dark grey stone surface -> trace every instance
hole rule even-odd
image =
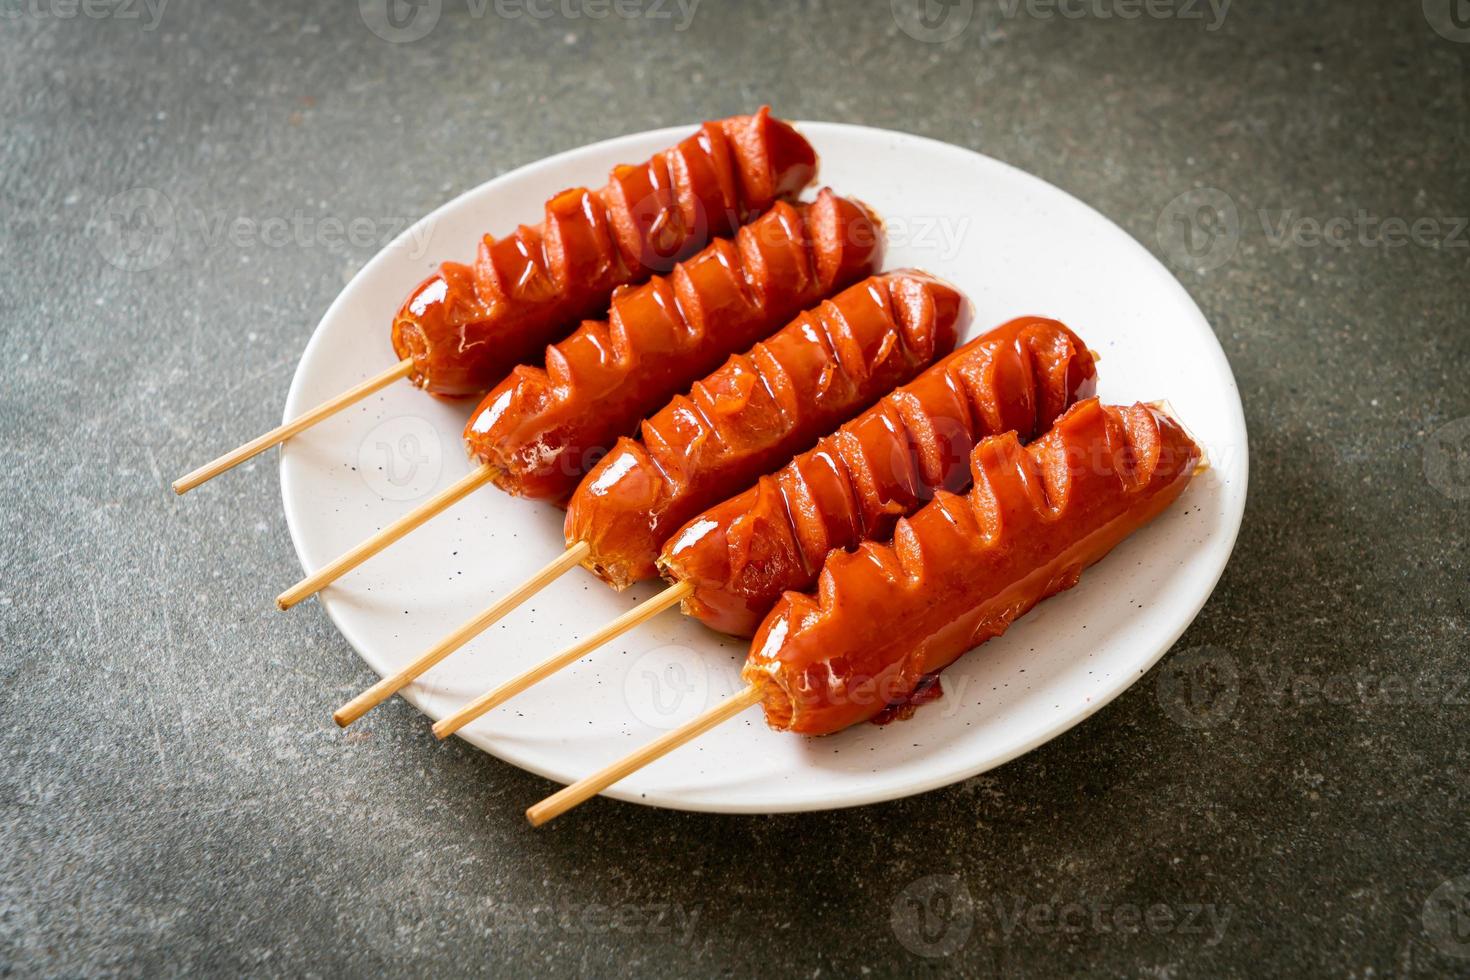
[[[103,973],[806,975],[1427,976],[1470,972],[1470,754],[1464,735],[1470,697],[1470,331],[1470,27],[1456,29],[1450,1],[1232,3],[1223,15],[1195,1],[1064,0],[1065,17],[1043,0],[962,0],[930,9],[942,42],[916,40],[915,2],[698,3],[692,16],[592,19],[598,0],[539,3],[551,17],[501,16],[525,6],[445,0],[433,31],[411,44],[380,40],[351,1],[164,4],[0,0],[0,323],[8,359],[0,383],[0,630],[0,973],[68,975]],[[1254,454],[1250,502],[1236,554],[1213,598],[1165,664],[1092,720],[1000,771],[914,799],[844,812],[765,818],[691,816],[603,801],[536,833],[520,817],[551,785],[455,743],[435,744],[417,713],[396,701],[344,734],[327,712],[371,678],[316,607],[278,614],[270,596],[298,572],[281,513],[273,456],[176,501],[167,480],[276,420],[299,351],[322,310],[377,246],[336,240],[319,220],[368,218],[377,235],[514,166],[609,135],[744,110],[765,100],[783,115],[893,126],[976,148],[1067,188],[1130,230],[1178,273],[1213,322],[1242,386]],[[1209,226],[1158,225],[1170,201],[1204,187],[1227,194],[1239,235],[1211,240]],[[146,188],[176,207],[175,239],[104,220]],[[301,220],[286,245],[228,236],[234,218]],[[1341,217],[1336,244],[1313,243],[1312,225]],[[654,0],[623,0],[620,10],[653,13]]]

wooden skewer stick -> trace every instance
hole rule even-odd
[[[578,805],[629,775],[760,701],[762,696],[758,688],[752,685],[693,720],[665,734],[644,747],[598,772],[569,785],[526,811],[527,820],[534,826],[540,826]]]
[[[471,702],[454,714],[436,723],[431,730],[441,740],[477,718],[585,655],[679,602],[694,590],[689,582],[678,582],[614,620],[590,636]]]
[[[274,429],[180,478],[172,484],[174,492],[181,495],[233,467],[284,441],[394,382],[409,375],[413,368],[412,358],[406,358],[390,369],[322,403],[296,419]]]
[[[434,647],[398,673],[382,680],[338,709],[332,717],[339,726],[345,727],[388,698],[477,635],[502,618],[549,583],[577,564],[590,550],[586,542],[577,542],[524,583],[456,630]]]
[[[280,594],[275,601],[281,610],[288,609],[314,594],[472,492],[492,480],[497,469],[489,464],[482,464],[445,490],[371,536],[358,545]]]

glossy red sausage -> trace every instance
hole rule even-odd
[[[483,238],[475,264],[445,263],[410,294],[393,321],[392,342],[398,357],[414,359],[413,382],[435,394],[450,396],[480,395],[500,381],[516,363],[533,359],[582,319],[603,313],[616,286],[641,282],[738,227],[779,200],[792,197],[815,178],[817,160],[813,149],[788,123],[772,118],[766,106],[756,114],[706,123],[698,132],[640,165],[618,166],[603,189],[568,189],[547,202],[542,224],[521,227],[508,239]]]
[[[1201,457],[1199,449],[1177,423],[1161,411],[1146,406],[1104,407],[1092,398],[1073,407],[1046,435],[1027,448],[1011,432],[984,440],[973,455],[973,489],[964,497],[944,493],[897,526],[892,545],[866,543],[853,552],[834,552],[827,561],[814,594],[788,593],[777,603],[756,634],[742,675],[761,690],[767,721],[774,728],[812,735],[834,733],[911,697],[923,679],[947,666],[969,649],[1000,633],[1038,602],[1075,584],[1082,571],[1167,507],[1186,487]]]
[[[810,589],[829,551],[887,537],[898,518],[916,511],[940,489],[957,492],[969,485],[969,452],[985,436],[1013,430],[1026,442],[1045,431],[1066,408],[1094,391],[1096,372],[1092,355],[1078,337],[1055,320],[1030,317],[1015,320],[978,337],[772,475],[762,477],[755,487],[699,514],[668,538],[657,563],[667,577],[696,587],[683,610],[719,631],[749,636],[783,591]]]
[[[570,337],[546,351],[545,368],[522,365],[484,398],[465,429],[470,455],[497,468],[496,484],[511,493],[539,499],[564,500],[619,437],[632,434],[641,420],[735,352],[746,349],[831,293],[875,271],[881,261],[881,232],[875,218],[861,205],[824,190],[812,204],[777,204],[760,219],[740,229],[733,241],[719,240],[673,270],[673,274],[615,294],[608,321],[586,321]]]
[[[643,423],[639,440],[624,438],[584,479],[570,500],[565,526],[567,542],[585,541],[592,549],[583,564],[618,589],[657,574],[655,560],[667,535],[702,508],[741,489],[811,445],[822,435],[949,353],[968,316],[966,298],[949,284],[917,271],[901,271],[871,277],[801,316],[747,353],[736,357]]]

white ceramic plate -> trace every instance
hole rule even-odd
[[[809,739],[768,731],[757,707],[614,786],[607,795],[660,806],[721,812],[774,812],[850,806],[923,792],[996,767],[1078,723],[1130,686],[1167,650],[1198,613],[1227,562],[1241,521],[1247,486],[1247,444],[1241,404],[1231,371],[1204,317],[1178,282],[1137,242],[1091,208],[1037,178],[965,149],[900,133],[847,125],[808,122],[799,126],[821,154],[821,181],[873,205],[889,225],[888,267],[919,266],[959,284],[975,302],[975,333],[1023,313],[1059,317],[1101,353],[1100,394],[1110,402],[1168,399],[1206,448],[1213,465],[1172,509],[1083,576],[1080,586],[1044,603],[1005,634],[945,671],[945,696],[906,722]],[[669,612],[461,731],[471,743],[517,766],[563,782],[587,775],[736,690],[745,645]],[[485,488],[329,588],[319,601],[349,642],[379,675],[393,672],[562,550],[561,511]],[[285,513],[303,568],[315,569],[468,471],[459,435],[472,403],[440,403],[403,382],[286,444],[280,462]],[[491,181],[438,209],[368,264],[333,303],[306,347],[285,408],[287,419],[390,364],[387,322],[405,294],[442,259],[470,257],[482,232],[539,220],[541,202],[563,187],[598,182],[614,164],[643,159],[694,129],[685,125],[608,141],[558,155]],[[408,700],[434,720],[655,593],[654,583],[617,595],[579,568],[405,690]],[[323,691],[324,714],[350,693]]]

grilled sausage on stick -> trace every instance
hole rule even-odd
[[[970,485],[970,451],[984,437],[1014,430],[1024,443],[1044,433],[1067,408],[1096,391],[1095,358],[1078,337],[1058,320],[1024,316],[994,329],[850,423],[749,490],[698,515],[668,538],[656,562],[666,578],[692,586],[684,611],[719,631],[748,637],[784,591],[810,589],[828,552],[888,538],[898,518],[915,512],[941,490],[960,492]]]
[[[920,272],[896,272],[872,277],[800,317],[744,354],[735,356],[644,424],[644,432],[680,433],[680,447],[660,443],[629,465],[640,467],[641,476],[623,473],[632,479],[648,483],[676,470],[689,480],[685,488],[695,507],[747,485],[763,470],[811,445],[822,434],[951,351],[968,309],[964,297],[950,286]],[[405,669],[348,704],[335,715],[340,725],[349,723],[505,614],[537,586],[529,585],[500,600]],[[564,569],[589,550],[577,541],[553,567]],[[637,497],[624,502],[641,512],[649,502]],[[542,573],[532,583],[554,577]]]
[[[814,303],[876,271],[882,261],[879,225],[861,205],[823,190],[815,203],[800,210],[782,203],[750,229],[751,246],[740,249],[721,241],[711,246],[710,261],[686,268],[640,297],[631,323],[618,318],[585,327],[548,351],[545,368],[522,365],[485,397],[464,431],[470,454],[494,470],[494,482],[507,492],[536,499],[563,501],[620,436],[631,435],[641,420],[736,351],[747,348]]]
[[[1184,489],[1201,462],[1202,452],[1177,422],[1160,409],[1146,406],[1105,407],[1090,399],[1072,408],[1048,434],[1027,449],[1012,432],[985,440],[974,450],[974,488],[964,498],[943,492],[911,518],[899,522],[891,545],[865,544],[853,552],[835,551],[828,557],[815,593],[787,593],[767,616],[753,640],[743,674],[748,688],[626,759],[568,787],[527,811],[528,820],[538,826],[752,704],[761,703],[770,727],[812,736],[837,732],[912,697],[926,679],[993,636],[1045,598],[1075,585],[1082,571],[1168,507]]]
[[[466,447],[481,464],[462,479],[280,595],[281,609],[298,603],[489,481],[536,496],[546,496],[571,476],[572,486],[587,464],[678,391],[828,295],[874,271],[881,262],[881,229],[864,206],[824,190],[812,204],[791,205],[781,202],[756,221],[740,229],[732,241],[718,240],[668,275],[615,293],[608,321],[585,321],[570,337],[546,351],[546,369],[521,366],[486,398],[466,428]]]
[[[656,563],[674,584],[584,640],[500,686],[433,726],[441,738],[677,601],[684,601],[684,610],[717,629],[748,634],[785,589],[809,589],[829,549],[850,547],[889,533],[898,517],[914,512],[939,490],[959,491],[969,484],[968,453],[982,437],[1013,429],[1025,440],[1040,434],[1075,400],[1090,394],[1095,382],[1094,358],[1078,338],[1057,321],[1023,317],[983,335],[844,426],[757,487],[695,517],[667,542]],[[591,494],[585,508],[576,499],[568,515],[568,537],[576,527],[590,540],[588,561],[605,577],[641,574],[653,566],[656,544],[634,532],[647,505],[637,493]],[[640,476],[629,481],[636,489],[652,479]]]
[[[642,164],[615,167],[603,189],[567,189],[547,202],[542,224],[521,227],[503,240],[485,236],[474,264],[446,263],[412,292],[393,320],[391,341],[400,361],[390,369],[174,482],[175,492],[183,493],[403,377],[439,396],[477,396],[497,384],[516,363],[534,357],[583,318],[603,312],[615,287],[640,282],[744,224],[779,200],[791,198],[814,179],[818,159],[807,141],[765,107],[755,114],[705,123],[698,132]]]

